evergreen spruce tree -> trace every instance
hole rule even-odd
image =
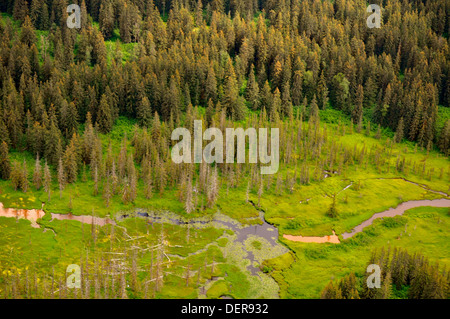
[[[22,29],[20,36],[20,41],[30,47],[37,42],[37,40],[35,30],[32,22],[29,16],[26,16],[23,24]]]
[[[323,110],[326,109],[328,102],[328,89],[324,74],[322,69],[318,84],[317,92],[318,102],[319,108]]]
[[[141,125],[145,127],[149,127],[151,123],[152,116],[152,112],[149,100],[145,95],[140,102],[138,108],[137,112],[137,116],[140,121]]]
[[[100,102],[97,115],[97,121],[98,127],[100,132],[105,133],[105,134],[111,131],[113,124],[112,112],[111,105],[110,105],[108,97],[104,94],[103,94],[100,100]]]
[[[114,29],[114,12],[113,5],[111,1],[105,1],[100,5],[99,18],[99,26],[104,38],[108,39],[112,36]]]
[[[45,0],[35,0],[31,2],[30,11],[30,17],[31,21],[36,29],[39,29],[40,27],[41,18],[42,14],[42,9],[44,1]]]
[[[33,183],[37,191],[38,190],[42,187],[42,168],[41,168],[39,156],[37,155],[35,163],[35,166],[33,174]]]
[[[57,172],[58,172],[57,176],[58,178],[58,182],[60,194],[60,200],[62,197],[62,191],[64,190],[66,182],[66,178],[65,174],[64,169],[62,158],[60,158],[58,164],[58,168]]]
[[[355,105],[352,114],[352,116],[353,122],[357,124],[357,132],[360,133],[362,129],[363,110],[363,106],[364,94],[363,87],[362,85],[358,85],[357,92],[356,90]]]
[[[65,173],[65,181],[68,183],[72,183],[76,181],[78,173],[78,168],[77,151],[74,139],[72,139],[65,152],[63,158],[63,165],[64,169],[63,170]]]
[[[268,81],[266,81],[262,89],[261,94],[260,107],[265,109],[270,115],[273,103],[273,95]]]
[[[11,183],[15,191],[16,191],[21,188],[22,174],[22,169],[21,165],[17,162],[14,162],[11,170],[10,177]]]
[[[49,29],[51,24],[50,22],[48,5],[47,5],[46,1],[43,1],[42,8],[42,13],[40,21],[39,28],[41,30],[47,30]]]
[[[276,88],[274,94],[273,93],[272,105],[270,113],[270,118],[273,123],[278,123],[280,119],[279,115],[281,110],[282,104],[279,88]]]
[[[259,87],[255,77],[254,70],[254,65],[252,64],[250,68],[246,90],[246,98],[247,100],[250,104],[252,109],[255,110],[259,109],[260,104],[259,91]]]
[[[403,117],[401,117],[399,123],[398,123],[396,132],[394,138],[394,142],[396,143],[400,143],[402,141],[404,133],[404,124]]]
[[[205,115],[207,124],[207,127],[209,127],[211,126],[213,121],[213,117],[215,113],[214,103],[213,102],[211,98],[208,102],[208,106],[206,109]]]
[[[342,297],[342,293],[338,285],[333,284],[333,283],[331,280],[330,282],[324,289],[321,294],[321,299],[343,299]]]
[[[15,20],[19,20],[23,22],[28,15],[28,2],[25,0],[16,0],[14,4],[13,17]]]
[[[244,115],[244,107],[242,99],[240,99],[236,75],[230,58],[227,64],[227,74],[225,79],[224,94],[222,104],[226,107],[227,113],[230,116],[235,120],[239,121],[239,120],[243,119]]]
[[[336,207],[336,194],[334,194],[333,197],[333,201],[331,205],[327,212],[327,216],[331,217],[332,218],[336,218],[340,215],[339,214]]]
[[[208,69],[205,88],[205,95],[206,101],[209,101],[211,98],[213,101],[217,101],[217,91],[218,93],[217,86],[217,81],[215,72],[213,67],[211,65]]]
[[[27,167],[26,160],[24,159],[21,172],[21,186],[20,186],[23,192],[26,193],[28,189],[29,185],[28,176],[28,169]]]
[[[438,144],[439,147],[442,152],[448,156],[450,155],[450,120],[447,120],[442,130],[441,129],[440,138]]]
[[[333,77],[332,85],[333,87],[332,94],[331,96],[333,105],[339,109],[344,111],[348,111],[349,84],[350,84],[348,80],[343,73],[339,73]]]
[[[290,87],[288,82],[285,82],[283,86],[282,100],[281,105],[282,105],[281,110],[282,114],[287,118],[292,120],[293,118],[293,106],[290,93]]]
[[[52,177],[49,166],[48,165],[46,161],[44,168],[44,171],[43,184],[45,192],[48,194],[48,202],[50,202],[51,196],[51,185]]]
[[[295,106],[299,106],[301,104],[303,97],[303,73],[299,70],[294,72],[294,77],[291,92],[292,97],[292,101]]]
[[[4,140],[0,145],[0,178],[5,180],[9,179],[11,171],[11,165],[9,157],[8,145]]]
[[[319,121],[319,109],[317,103],[316,96],[314,95],[312,100],[311,103],[310,109],[309,122],[314,125],[317,125]]]

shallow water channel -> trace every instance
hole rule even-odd
[[[436,199],[434,200],[420,200],[403,202],[395,208],[391,208],[383,212],[378,213],[374,214],[371,218],[363,222],[357,226],[349,233],[346,232],[342,234],[343,239],[349,238],[353,236],[357,233],[362,232],[364,228],[372,224],[375,219],[387,217],[392,217],[405,214],[403,213],[410,209],[420,207],[450,207],[450,199]]]
[[[269,224],[265,221],[263,212],[260,213],[259,218],[263,224],[243,225],[235,220],[221,214],[215,214],[212,218],[206,219],[202,218],[196,219],[185,220],[174,214],[169,212],[163,214],[159,214],[136,211],[135,213],[122,214],[118,216],[118,220],[128,218],[134,215],[145,219],[150,223],[167,223],[182,226],[197,228],[204,228],[208,227],[223,228],[232,230],[236,236],[236,242],[240,243],[245,246],[244,242],[250,237],[262,238],[270,244],[271,248],[277,248],[283,253],[287,252],[288,250],[278,242],[278,229],[272,225]],[[252,251],[246,250],[247,255],[245,258],[249,260],[250,264],[247,268],[254,276],[261,270],[253,265],[256,260]]]
[[[115,219],[119,221],[128,218],[135,217],[144,218],[150,223],[166,223],[188,227],[200,228],[213,227],[230,229],[235,233],[237,242],[245,246],[244,242],[250,237],[257,238],[261,238],[268,242],[272,248],[278,248],[282,253],[287,252],[287,249],[278,242],[278,229],[272,225],[268,224],[264,218],[264,212],[260,212],[259,218],[262,224],[247,225],[243,225],[235,220],[221,214],[217,214],[207,219],[202,218],[186,220],[173,213],[148,213],[137,210],[134,212],[116,214]],[[342,236],[344,240],[353,236],[357,233],[362,232],[364,228],[372,224],[375,219],[387,217],[392,217],[403,214],[407,210],[413,208],[429,206],[434,207],[450,207],[450,199],[436,199],[434,200],[422,200],[408,201],[401,204],[395,208],[391,208],[383,212],[377,213],[370,218],[354,228],[350,233],[344,232]],[[45,215],[45,211],[35,209],[31,210],[6,208],[0,202],[0,217],[13,217],[17,219],[26,219],[31,221],[31,226],[35,228],[40,228],[36,221]],[[93,224],[101,226],[117,223],[109,217],[103,218],[86,215],[78,216],[70,214],[59,214],[51,213],[52,220],[73,220],[88,224]],[[311,237],[284,235],[283,237],[289,240],[308,243],[340,243],[338,236],[333,231],[332,235],[321,237]],[[254,276],[259,272],[259,268],[254,266],[255,258],[252,251],[246,250],[247,255],[244,257],[249,260],[250,264],[247,268]]]
[[[262,211],[258,218],[261,220],[262,224],[247,225],[245,226],[238,222],[224,215],[217,214],[211,218],[206,219],[204,218],[185,220],[175,214],[169,212],[165,213],[149,213],[136,210],[135,212],[125,213],[117,213],[115,219],[118,221],[128,218],[136,217],[146,219],[148,223],[165,223],[188,227],[201,228],[212,227],[229,229],[233,231],[236,236],[236,242],[240,243],[245,246],[244,242],[251,236],[257,238],[262,238],[269,243],[272,248],[277,248],[281,252],[287,252],[287,249],[278,242],[278,229],[265,221]],[[4,208],[2,203],[0,203],[0,217],[7,217],[19,219],[26,219],[31,221],[31,226],[35,228],[40,228],[40,226],[36,221],[45,215],[44,209],[39,210],[35,209],[31,210],[8,208]],[[50,213],[53,220],[72,220],[87,224],[93,224],[103,226],[110,224],[116,225],[115,220],[107,217],[103,218],[86,215],[79,215]],[[259,272],[259,268],[254,266],[255,258],[252,251],[247,250],[245,258],[249,260],[250,264],[247,268],[254,276]]]

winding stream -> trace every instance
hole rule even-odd
[[[218,214],[206,219],[202,218],[187,220],[173,213],[167,212],[163,214],[159,214],[144,212],[137,210],[137,211],[124,214],[120,213],[116,214],[116,220],[121,220],[131,217],[138,217],[145,218],[150,223],[166,223],[183,226],[189,226],[197,228],[209,227],[224,228],[232,230],[236,235],[236,242],[243,244],[251,236],[262,238],[265,240],[273,247],[281,246],[278,240],[279,233],[277,228],[267,223],[264,217],[264,211],[261,211],[258,217],[262,223],[254,225],[244,226],[240,223],[224,215]],[[415,200],[404,202],[394,208],[375,214],[370,218],[354,228],[350,233],[346,232],[342,234],[344,240],[352,237],[356,234],[363,231],[364,228],[372,224],[375,219],[401,215],[408,209],[427,206],[436,207],[450,207],[450,199],[436,199],[434,200]],[[31,226],[35,228],[41,228],[37,221],[45,215],[43,209],[39,210],[35,209],[30,210],[22,209],[5,208],[0,202],[0,217],[13,217],[17,219],[26,219],[31,221]],[[82,223],[102,226],[116,223],[113,219],[96,217],[85,215],[78,216],[70,214],[59,214],[51,213],[52,220],[74,220]],[[309,237],[288,235],[284,234],[283,237],[292,241],[310,243],[340,243],[338,236],[333,231],[332,235],[321,237]],[[248,268],[252,274],[256,274],[260,270],[253,266],[255,259],[253,252],[247,250],[247,254],[246,258],[251,262]],[[425,185],[420,184],[401,178],[393,178],[396,179],[401,179],[407,182],[412,183],[427,190],[444,196],[448,196],[448,194],[430,189]],[[352,186],[352,182],[339,192],[340,193]],[[258,209],[254,203],[250,201],[253,206]]]
[[[79,215],[50,213],[51,217],[50,222],[54,220],[73,220],[86,224],[102,226],[111,224],[116,226],[119,221],[129,218],[144,218],[148,223],[169,224],[199,229],[211,227],[231,230],[232,234],[224,231],[222,237],[228,238],[232,248],[228,248],[228,244],[222,249],[225,257],[232,263],[249,271],[253,280],[261,281],[265,285],[269,284],[263,281],[263,275],[258,266],[263,260],[277,257],[289,251],[289,249],[278,241],[279,235],[278,229],[266,222],[264,217],[265,213],[251,201],[250,202],[259,213],[259,217],[247,218],[248,223],[259,219],[260,224],[245,225],[225,215],[219,213],[206,217],[187,220],[176,214],[169,212],[162,212],[158,213],[148,212],[138,209],[132,212],[125,213],[121,212],[117,213],[113,216],[104,218],[87,215]],[[375,219],[400,215],[412,208],[428,206],[435,207],[450,207],[450,199],[442,199],[430,200],[413,200],[402,203],[396,207],[377,213],[357,226],[349,233],[345,232],[341,235],[344,240],[350,238],[360,232],[373,223]],[[4,204],[0,203],[0,217],[5,217],[29,220],[33,228],[42,228],[45,233],[49,228],[57,236],[53,229],[40,225],[37,221],[45,216],[44,202],[41,209],[34,209],[30,210],[24,209],[4,208]],[[340,244],[339,238],[333,230],[331,235],[321,237],[309,236],[296,236],[284,234],[283,238],[294,242],[315,243],[325,243]],[[419,184],[400,178],[432,192],[448,197],[448,194],[430,189],[425,185]],[[346,186],[338,193],[342,192],[353,186],[353,180]],[[254,245],[254,241],[262,242],[262,249]],[[213,284],[215,278],[208,284]],[[308,198],[306,202],[312,199]]]
[[[450,207],[450,199],[444,199],[426,200],[413,200],[402,203],[395,208],[390,208],[389,210],[374,214],[373,216],[354,228],[350,233],[346,232],[342,234],[344,240],[352,237],[357,233],[362,232],[364,228],[372,224],[375,219],[387,217],[393,217],[398,215],[402,215],[405,211],[413,208],[430,206],[428,207]],[[340,243],[338,236],[337,236],[333,230],[332,235],[321,237],[308,237],[288,235],[284,234],[284,238],[292,241],[310,243]],[[422,188],[427,191],[447,197],[450,195],[447,193],[430,189],[427,185],[414,182],[401,177],[396,177],[392,178],[375,178],[379,180],[399,179]],[[338,194],[348,189],[353,185],[353,181],[337,193]],[[325,178],[331,176],[327,174]],[[307,199],[306,202],[310,200],[311,199]]]
[[[421,207],[450,207],[450,199],[436,199],[434,200],[422,200],[410,201],[402,203],[395,208],[390,208],[389,210],[379,213],[374,214],[371,218],[365,221],[356,227],[349,233],[346,232],[342,234],[343,239],[351,238],[353,236],[357,233],[362,232],[364,228],[372,224],[375,219],[387,217],[392,217],[396,216],[401,215],[407,210],[414,208]]]
[[[282,253],[287,252],[287,249],[278,242],[278,229],[265,221],[263,211],[258,216],[262,223],[253,225],[244,226],[240,223],[224,215],[217,214],[208,219],[202,218],[187,220],[173,213],[168,212],[164,213],[150,213],[137,210],[134,212],[116,214],[115,219],[118,221],[133,217],[145,218],[150,223],[167,223],[182,226],[200,228],[212,227],[230,229],[236,234],[236,241],[245,247],[245,242],[249,236],[258,238],[262,238],[270,244],[271,248],[278,248]],[[36,221],[45,215],[44,211],[35,209],[31,210],[8,208],[4,208],[2,203],[0,203],[0,217],[7,217],[19,219],[26,219],[31,221],[31,226],[35,228],[42,228]],[[103,218],[86,215],[79,215],[51,213],[51,220],[71,220],[78,221],[85,224],[93,224],[103,226],[110,224],[117,225],[113,219],[107,217]],[[247,268],[254,276],[261,270],[253,265],[256,259],[252,251],[246,250],[245,259],[249,260],[250,264]]]

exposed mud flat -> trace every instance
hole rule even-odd
[[[332,235],[329,235],[321,237],[312,237],[296,236],[284,234],[283,238],[293,241],[297,242],[312,243],[330,243],[339,244],[340,242],[338,237],[333,230]]]
[[[6,217],[20,219],[26,219],[30,221],[31,221],[31,226],[35,228],[40,228],[36,221],[41,218],[46,214],[43,210],[31,209],[33,210],[22,209],[8,208],[4,208],[4,207],[3,203],[0,203],[0,217]]]
[[[40,228],[40,226],[37,222],[37,220],[44,217],[45,213],[41,208],[41,210],[33,209],[29,210],[27,209],[5,208],[4,207],[3,203],[0,203],[0,217],[4,217],[20,219],[25,219],[30,221],[33,228]],[[103,218],[86,215],[77,216],[70,213],[68,214],[63,214],[51,213],[51,221],[55,220],[69,220],[78,221],[85,224],[93,224],[103,226],[110,224],[116,225],[115,221],[109,218]],[[45,205],[43,203],[42,207]]]
[[[93,216],[84,215],[78,216],[70,214],[57,214],[51,213],[52,220],[51,221],[55,219],[58,220],[69,220],[78,221],[85,224],[93,224],[101,226],[106,226],[104,225],[112,224],[116,225],[115,221],[109,218],[91,217]]]

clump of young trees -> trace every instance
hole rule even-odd
[[[326,299],[388,299],[396,294],[394,292],[406,289],[408,299],[448,299],[450,296],[450,272],[446,269],[440,269],[438,263],[434,264],[426,257],[422,254],[417,252],[412,254],[405,249],[400,248],[386,249],[384,247],[379,250],[374,250],[367,265],[374,264],[379,265],[381,270],[380,282],[381,288],[369,288],[367,284],[367,280],[371,273],[364,273],[363,276],[357,277],[352,273],[344,277],[338,282],[331,281],[324,289],[321,294],[321,298]]]

